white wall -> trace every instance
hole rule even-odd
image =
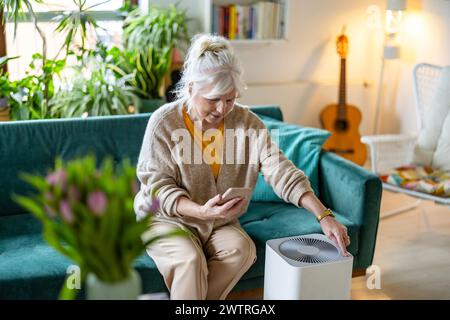
[[[360,108],[363,114],[363,121],[360,130],[363,135],[373,133],[373,123],[381,62],[382,38],[381,25],[369,27],[367,9],[372,5],[378,6],[384,15],[385,0],[288,0],[289,5],[287,41],[268,44],[236,44],[235,48],[245,67],[245,79],[250,87],[240,102],[251,104],[277,104],[281,105],[287,121],[310,126],[319,126],[319,113],[327,103],[337,103],[339,71],[340,62],[335,47],[335,40],[341,29],[342,25],[346,24],[349,41],[349,55],[347,59],[347,102]],[[412,98],[411,75],[412,66],[417,62],[426,61],[441,64],[450,64],[450,0],[409,0],[405,24],[410,27],[403,35],[403,50],[404,54],[400,60],[386,61],[385,70],[381,132],[402,132],[415,130],[414,108]],[[189,9],[189,14],[198,19],[202,19],[205,1],[183,0],[181,6]],[[175,0],[167,1],[157,0],[150,3],[175,3]],[[200,28],[202,22],[195,25]]]
[[[347,102],[359,107],[363,114],[362,130],[366,133],[370,132],[370,122],[377,78],[377,67],[373,62],[378,60],[381,38],[381,31],[366,26],[366,10],[370,4],[383,4],[382,0],[350,0],[344,1],[322,0],[318,1],[290,0],[289,5],[287,42],[265,46],[245,46],[237,48],[247,72],[246,78],[249,83],[249,91],[243,101],[250,104],[257,103],[280,104],[288,122],[311,126],[319,126],[319,113],[327,104],[337,103],[340,65],[340,59],[336,51],[336,39],[345,23],[349,42],[349,54],[347,58]],[[278,83],[273,86],[259,84],[264,83]]]
[[[399,81],[399,88],[397,94],[397,100],[395,104],[391,109],[395,109],[395,121],[389,121],[385,130],[392,128],[402,132],[413,132],[417,131],[416,112],[413,98],[411,73],[415,63],[423,62],[427,62],[440,65],[450,65],[450,1],[446,0],[433,0],[411,1],[411,7],[409,13],[405,20],[405,33],[403,53],[404,53],[400,62]]]

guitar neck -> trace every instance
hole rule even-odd
[[[339,87],[338,106],[338,113],[337,118],[340,120],[345,120],[346,116],[346,60],[345,58],[341,58],[340,79]]]

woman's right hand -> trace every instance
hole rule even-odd
[[[239,214],[245,202],[244,198],[238,197],[230,200],[221,205],[217,204],[222,200],[222,196],[219,194],[207,201],[201,208],[200,219],[205,220],[215,219],[220,218],[228,218],[235,215]]]

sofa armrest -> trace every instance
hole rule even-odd
[[[377,176],[361,167],[354,164],[332,153],[326,152],[322,152],[320,160],[319,179],[320,198],[328,207],[343,215],[355,224],[359,226],[360,230],[358,242],[358,254],[355,265],[361,268],[366,268],[371,265],[374,253],[378,226],[382,189],[382,185],[381,181]]]

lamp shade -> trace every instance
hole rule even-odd
[[[406,10],[406,0],[387,0],[387,10],[396,11],[402,11]]]

